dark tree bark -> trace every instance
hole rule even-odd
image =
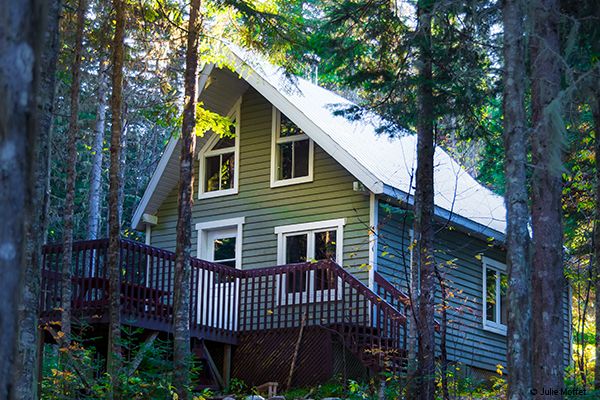
[[[595,308],[595,320],[600,322],[600,296],[597,294],[600,293],[600,87],[596,87],[595,96],[591,99],[594,124],[595,136],[595,152],[596,156],[595,160],[596,174],[595,199],[596,203],[595,208],[595,212],[593,249],[594,269],[594,279],[596,294],[594,306]],[[595,350],[596,356],[596,360],[600,360],[600,323],[596,323],[596,330],[595,334],[596,340],[596,345]],[[600,362],[595,362],[595,371],[594,388],[600,391]],[[600,86],[597,82],[596,86]]]
[[[525,63],[524,16],[526,7],[522,0],[504,0],[503,7],[504,35],[504,95],[503,102],[504,112],[505,182],[505,201],[507,212],[507,263],[509,284],[508,293],[508,350],[507,365],[509,373],[508,380],[508,399],[519,400],[529,397],[532,386],[531,321],[531,265],[530,242],[528,227],[529,217],[526,166],[527,162],[528,140],[524,93],[526,81],[525,74]]]
[[[176,255],[174,279],[174,373],[173,384],[181,400],[189,399],[189,390],[190,380],[189,375],[190,349],[190,318],[191,228],[193,196],[193,158],[196,140],[195,135],[197,95],[198,49],[200,30],[200,19],[199,12],[201,0],[192,0],[191,5],[188,29],[185,77],[184,75],[185,95],[181,141],[180,176],[178,199],[178,213]]]
[[[435,287],[434,230],[433,224],[434,202],[434,170],[433,166],[434,152],[434,119],[432,81],[432,65],[431,42],[433,0],[420,0],[417,4],[418,25],[417,30],[418,58],[418,110],[417,133],[417,167],[416,176],[414,233],[417,245],[418,265],[420,269],[420,287],[417,325],[418,335],[418,350],[419,374],[418,397],[424,400],[435,398],[435,340],[434,321]]]
[[[121,144],[122,122],[123,87],[124,49],[125,23],[125,0],[113,0],[113,6],[115,10],[115,30],[112,47],[112,84],[111,107],[112,118],[111,131],[109,185],[109,216],[108,220],[109,234],[108,263],[110,298],[109,312],[110,316],[109,333],[109,342],[107,360],[107,371],[112,380],[110,398],[120,398],[120,387],[118,379],[118,375],[121,368],[121,349],[120,345],[121,329],[120,298],[120,231],[119,194],[121,183]]]
[[[44,67],[40,72],[40,82],[37,108],[38,128],[38,138],[33,145],[34,164],[33,168],[35,187],[31,203],[37,205],[32,208],[31,222],[28,227],[25,254],[26,263],[22,283],[22,292],[19,307],[19,333],[13,378],[14,397],[18,399],[39,399],[37,379],[38,379],[38,352],[40,336],[38,326],[41,268],[41,252],[47,226],[48,178],[50,146],[53,120],[56,74],[59,40],[59,16],[61,8],[61,0],[48,1],[46,28],[40,62]]]
[[[90,178],[90,187],[88,203],[88,210],[89,214],[88,219],[87,234],[87,238],[91,240],[97,238],[100,222],[100,203],[102,190],[101,186],[104,136],[107,105],[108,73],[108,63],[103,55],[99,60],[96,117],[94,132],[94,139],[92,147],[93,157]],[[103,53],[103,48],[98,50]],[[100,43],[101,47],[104,44]]]
[[[0,399],[6,399],[13,394],[11,381],[16,354],[18,305],[21,295],[22,277],[27,267],[27,233],[34,220],[33,205],[36,163],[34,159],[37,142],[39,138],[37,111],[41,46],[44,40],[46,2],[39,1],[17,2],[9,0],[0,0],[0,222],[0,306]]]
[[[71,329],[71,311],[72,267],[73,226],[77,152],[77,142],[79,131],[78,122],[81,76],[81,63],[83,47],[83,35],[85,20],[86,0],[78,0],[77,20],[73,59],[71,65],[72,79],[70,93],[70,116],[69,120],[67,149],[67,171],[66,194],[64,209],[63,230],[62,286],[61,297],[61,330],[64,335],[63,344],[68,345],[70,341]]]
[[[532,100],[533,124],[532,149],[533,172],[532,181],[532,210],[533,244],[532,282],[533,296],[532,308],[533,322],[533,387],[538,388],[547,387],[559,389],[563,387],[563,366],[564,336],[563,299],[565,287],[563,264],[561,194],[562,190],[561,173],[562,164],[561,129],[555,121],[560,118],[557,97],[560,91],[561,75],[559,24],[560,17],[559,0],[536,0],[531,3],[531,15],[533,26],[531,41]],[[537,398],[543,398],[542,394],[538,393]]]

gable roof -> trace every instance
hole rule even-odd
[[[345,117],[333,115],[335,109],[346,108],[355,104],[342,97],[301,78],[291,82],[281,69],[265,61],[260,55],[229,45],[223,51],[237,74],[304,131],[315,142],[374,193],[388,195],[411,204],[413,200],[416,163],[416,136],[406,131],[404,136],[392,138],[377,133],[377,127],[386,122],[374,114],[360,120],[352,121]],[[434,161],[435,214],[471,231],[500,240],[504,239],[506,213],[503,198],[480,184],[441,148],[436,146]],[[169,144],[163,157],[169,160],[160,162],[133,218],[133,227],[140,227],[143,213],[156,211],[165,194],[157,196],[155,190],[161,186],[161,178],[178,158],[178,152],[174,151],[177,146]]]

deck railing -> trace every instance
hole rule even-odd
[[[353,275],[332,261],[311,262],[248,270],[238,270],[230,267],[192,258],[190,324],[193,335],[210,339],[231,340],[240,332],[276,330],[304,326],[320,326],[337,332],[354,352],[361,354],[366,351],[388,354],[404,350],[406,346],[406,320],[403,309],[408,304],[397,300],[402,294],[385,285],[385,280],[376,276],[378,287],[388,290],[380,296],[372,291]],[[173,317],[173,279],[175,260],[175,253],[127,240],[120,240],[121,299],[123,318],[134,322],[139,326],[170,331]],[[72,305],[74,314],[94,318],[107,318],[109,283],[107,267],[108,239],[74,242],[73,251]],[[62,245],[48,245],[44,250],[41,308],[44,317],[51,319],[60,316]],[[362,354],[371,361],[375,356]]]

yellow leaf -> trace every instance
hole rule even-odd
[[[500,364],[499,364],[495,367],[497,367],[496,372],[501,376],[503,375],[503,371],[504,367]]]

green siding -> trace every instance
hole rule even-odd
[[[505,263],[505,253],[499,248],[489,245],[485,240],[454,229],[438,229],[435,240],[436,246],[436,260],[455,296],[449,299],[451,308],[448,314],[448,333],[447,348],[450,359],[460,361],[472,366],[489,370],[496,370],[497,363],[506,366],[506,336],[484,330],[482,326],[482,290],[483,268],[479,254]],[[410,270],[410,253],[408,248],[410,241],[411,220],[394,208],[391,213],[380,205],[378,209],[379,230],[377,266],[379,272],[407,293],[407,277]],[[565,340],[569,341],[568,320],[568,296],[565,294]],[[565,345],[565,363],[569,362],[569,348]],[[440,302],[439,289],[436,297]]]
[[[347,218],[344,230],[344,266],[357,266],[368,263],[369,196],[353,191],[353,181],[357,180],[316,144],[314,155],[314,182],[275,188],[270,188],[271,123],[272,113],[271,104],[253,89],[249,89],[243,96],[241,107],[240,128],[240,177],[239,194],[194,201],[192,226],[196,223],[244,216],[242,255],[243,269],[273,266],[277,263],[277,239],[273,229],[277,226],[342,218]],[[176,188],[158,210],[158,225],[152,229],[151,245],[173,250],[175,246],[175,234],[177,210]],[[194,229],[192,234],[193,252],[196,253],[197,233]],[[359,273],[361,279],[367,280],[367,274],[364,268]],[[195,164],[196,183],[198,178],[198,160]]]

